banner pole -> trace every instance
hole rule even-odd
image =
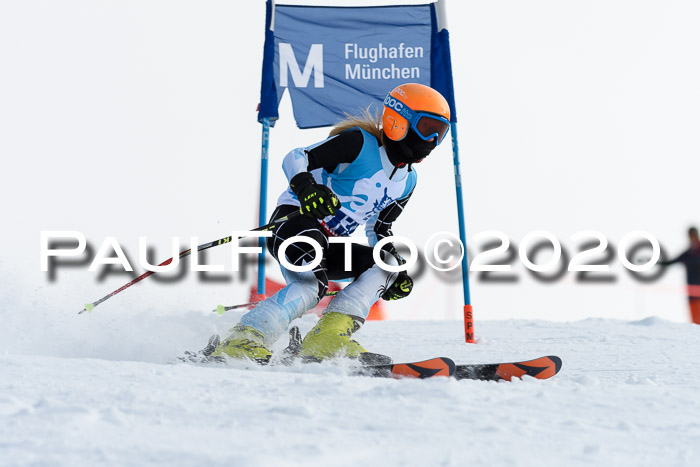
[[[266,211],[267,203],[268,161],[269,140],[270,124],[270,119],[266,117],[262,119],[262,134],[261,157],[260,188],[259,225],[263,225],[266,221],[267,217]],[[259,240],[259,246],[262,250],[258,258],[258,271],[257,294],[264,296],[266,292],[265,287],[265,238],[260,237]]]
[[[464,254],[461,265],[463,280],[464,308],[465,343],[475,343],[474,334],[473,312],[471,304],[468,269],[468,256],[466,248],[467,243],[466,238],[466,232],[464,218],[464,211],[460,167],[458,143],[456,122],[451,122],[451,129],[456,195],[458,214],[459,234],[464,250]]]

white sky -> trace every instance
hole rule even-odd
[[[96,246],[111,234],[136,258],[138,237],[145,234],[167,259],[172,235],[209,241],[256,225],[261,128],[256,119],[264,34],[264,2],[104,1],[0,1],[0,11],[0,152],[5,168],[0,189],[3,217],[1,271],[5,291],[70,314],[126,282],[124,275],[98,284],[87,269],[59,271],[59,280],[51,285],[39,270],[39,232],[43,230],[79,230]],[[650,231],[673,255],[686,247],[686,227],[700,221],[696,206],[700,117],[700,63],[698,57],[700,4],[692,1],[515,1],[485,2],[452,0],[448,5],[468,236],[495,228],[517,243],[531,230],[549,230],[573,254],[572,233],[598,229],[615,247],[624,234],[639,229]],[[472,298],[477,319],[523,318],[570,319],[597,316],[633,319],[653,314],[677,321],[687,320],[682,267],[674,268],[652,286],[635,283],[615,258],[610,260],[616,283],[579,285],[570,273],[552,284],[537,283],[516,260],[517,283],[487,284],[472,277]],[[457,231],[451,151],[445,143],[419,169],[419,187],[394,232],[411,237],[420,246],[437,230]],[[155,310],[183,307],[205,310],[216,304],[246,301],[244,284],[202,286],[190,279],[177,287],[145,283],[102,305],[104,313],[139,304]],[[461,311],[461,285],[442,281],[431,271],[419,281],[411,298],[389,305],[395,318],[459,318]],[[286,97],[281,108],[281,120],[271,133],[269,213],[285,184],[279,163],[288,150],[324,139],[327,130],[297,130]],[[228,251],[212,252],[211,259],[228,265]]]

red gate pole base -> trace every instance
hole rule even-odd
[[[464,305],[464,314],[465,336],[465,343],[475,343],[474,334],[473,310],[471,305]]]

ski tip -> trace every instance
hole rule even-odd
[[[521,378],[524,376],[529,376],[538,379],[547,379],[552,377],[558,373],[562,366],[562,362],[560,358],[556,356],[548,356],[524,362],[502,364],[497,367],[497,376],[504,380],[510,381],[514,378]]]
[[[217,313],[220,315],[221,315],[226,311],[225,306],[221,305],[217,305],[216,309],[212,311],[218,312]]]
[[[546,358],[548,358],[554,363],[555,367],[554,375],[555,374],[556,374],[561,370],[562,366],[562,359],[557,356],[549,356]]]

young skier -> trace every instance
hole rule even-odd
[[[319,321],[302,341],[301,357],[314,360],[336,357],[362,358],[367,351],[351,337],[365,321],[371,307],[380,297],[386,300],[400,299],[410,294],[414,282],[405,272],[393,273],[383,270],[373,261],[372,248],[380,239],[393,235],[390,227],[404,209],[416,185],[416,174],[411,165],[421,162],[443,140],[449,129],[450,112],[448,103],[440,93],[427,86],[410,82],[395,88],[386,97],[380,124],[367,110],[361,117],[350,117],[334,127],[329,138],[317,144],[291,151],[283,160],[283,169],[289,181],[289,188],[280,195],[271,222],[300,210],[302,214],[280,224],[267,241],[268,250],[279,261],[278,252],[282,241],[294,236],[307,236],[322,246],[323,260],[313,271],[295,272],[280,266],[287,283],[285,288],[260,303],[243,317],[211,355],[247,359],[266,364],[271,358],[270,347],[287,329],[291,321],[316,306],[327,290],[329,280],[354,279],[329,304]],[[329,243],[329,236],[350,236],[360,225],[364,225],[370,246],[353,243],[351,270],[345,271],[345,244]],[[299,242],[287,247],[286,259],[296,267],[311,263],[317,254],[311,244]],[[396,265],[403,261],[389,242],[382,250],[383,262]]]

